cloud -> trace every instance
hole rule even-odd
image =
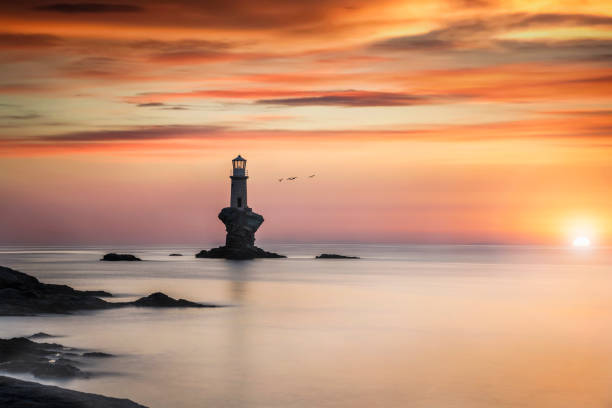
[[[9,33],[5,32],[0,34],[0,48],[3,49],[44,48],[53,47],[59,44],[61,39],[57,36],[45,34]]]
[[[485,18],[466,19],[453,22],[444,27],[421,34],[389,38],[375,43],[373,47],[382,49],[399,51],[404,50],[440,50],[486,48],[495,45],[495,37],[500,34],[523,29],[574,26],[612,26],[612,17],[583,14],[563,14],[547,13],[535,14],[513,13],[496,15]],[[506,44],[512,44],[512,41],[505,41]]]
[[[33,114],[32,112],[31,114],[27,114],[7,115],[0,115],[0,119],[17,120],[29,120],[41,118],[42,116],[38,114]]]
[[[161,108],[161,110],[189,110],[188,106],[182,105],[170,105],[160,102],[151,102],[147,103],[140,103],[136,104],[137,107],[152,108]]]
[[[136,127],[132,128],[115,130],[98,130],[68,133],[55,135],[41,136],[38,140],[60,142],[64,141],[77,142],[126,141],[161,139],[198,138],[205,136],[218,134],[227,128],[226,127],[210,125],[211,126],[172,125],[162,126]]]
[[[289,90],[265,88],[230,90],[197,90],[188,92],[150,93],[145,93],[132,97],[127,98],[126,102],[140,104],[157,103],[161,100],[190,99],[239,99],[254,100],[256,104],[265,105],[276,105],[297,106],[318,105],[354,107],[363,106],[402,106],[434,103],[436,98],[429,95],[421,95],[391,92],[381,92],[358,90],[324,91]]]
[[[53,3],[55,4],[41,5],[33,8],[36,10],[46,12],[54,12],[70,14],[85,13],[131,13],[144,11],[143,7],[131,5],[110,3]]]
[[[340,92],[330,93],[321,96],[275,99],[264,99],[256,101],[257,104],[265,104],[295,106],[326,105],[331,106],[356,107],[393,106],[402,106],[419,105],[431,103],[431,98],[426,96],[387,92],[378,92],[349,90]]]
[[[4,84],[0,84],[0,94],[29,94],[46,93],[55,91],[63,89],[58,85],[53,84],[33,83],[8,83]]]
[[[163,103],[159,102],[152,102],[148,103],[143,103],[137,104],[137,107],[156,107],[167,106]]]

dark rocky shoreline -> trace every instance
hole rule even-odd
[[[113,297],[110,293],[103,291],[82,291],[76,290],[66,285],[44,284],[33,277],[10,268],[0,266],[0,316],[23,316],[47,313],[56,314],[67,314],[72,312],[90,310],[104,310],[129,306],[146,307],[191,307],[195,308],[218,307],[219,305],[197,303],[181,299],[174,299],[160,292],[155,293],[132,302],[107,302],[100,297]]]
[[[144,406],[136,403],[128,399],[113,398],[100,395],[69,390],[54,386],[48,386],[33,382],[19,380],[14,378],[4,376],[0,376],[0,406],[10,408],[147,408]]]
[[[46,284],[31,276],[7,267],[0,266],[0,316],[24,316],[40,314],[67,314],[72,312],[88,310],[103,310],[129,306],[138,307],[166,308],[170,307],[191,308],[218,307],[218,305],[197,303],[182,299],[174,299],[160,292],[155,293],[132,302],[107,302],[100,297],[112,297],[111,293],[104,291],[84,291],[76,290],[66,285]],[[87,359],[112,358],[113,355],[98,351],[81,351],[55,343],[38,343],[30,339],[45,339],[56,337],[40,331],[27,338],[0,339],[0,371],[19,374],[31,374],[38,378],[53,379],[89,378],[94,374],[80,369],[80,365]],[[147,408],[126,399],[120,399],[85,393],[0,376],[0,407],[25,408]]]

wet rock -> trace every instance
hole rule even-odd
[[[104,257],[99,260],[104,261],[141,261],[141,259],[131,254],[125,254],[109,253],[102,256]]]
[[[147,408],[128,399],[120,399],[107,397],[100,395],[69,390],[53,386],[49,386],[27,381],[24,381],[4,376],[0,376],[0,407],[15,408]]]
[[[353,256],[347,256],[335,254],[328,254],[324,253],[316,257],[316,259],[360,259],[359,257]]]
[[[177,256],[183,256],[182,254],[178,253],[172,253],[168,256],[174,256],[172,257]]]
[[[12,269],[0,266],[0,315],[29,315],[41,313],[67,313],[78,310],[92,310],[108,308],[108,303],[91,294],[94,293],[107,293],[105,292],[97,292],[79,291],[65,285],[46,284],[39,282],[36,278]]]
[[[28,373],[40,378],[64,379],[77,378],[87,378],[89,374],[80,370],[76,365],[75,361],[69,359],[63,358],[63,346],[53,343],[37,343],[25,338],[13,338],[11,339],[0,339],[0,370],[13,373]]]

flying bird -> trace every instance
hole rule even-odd
[[[315,177],[315,174],[313,174],[308,177],[311,178]]]
[[[282,182],[284,179],[285,178],[282,178],[278,179],[278,182]]]
[[[295,177],[290,177],[286,179],[292,181],[298,178],[297,176]]]

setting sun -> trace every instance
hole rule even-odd
[[[576,247],[589,247],[591,244],[591,242],[589,238],[582,236],[578,236],[580,237],[576,237],[573,241],[573,246]]]

